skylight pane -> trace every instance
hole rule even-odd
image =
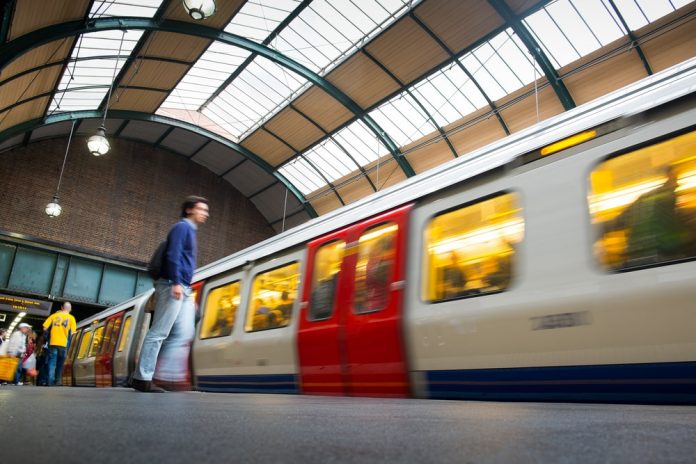
[[[645,15],[646,15],[650,23],[670,13],[674,10],[669,0],[636,0]]]
[[[122,16],[129,17],[143,17],[152,18],[161,4],[163,0],[138,0],[137,2],[132,0],[95,0],[90,11],[90,18],[111,17]]]
[[[636,30],[648,24],[648,20],[635,1],[636,0],[614,0],[615,3],[621,14],[631,30]]]
[[[304,157],[312,163],[316,168],[320,170],[329,181],[333,181],[342,177],[348,174],[357,168],[351,161],[352,167],[343,162],[350,159],[344,154],[340,150],[330,138],[324,142],[314,147],[309,151],[304,154]]]
[[[326,186],[327,184],[310,164],[300,156],[278,169],[280,173],[297,181],[293,182],[305,195]]]
[[[350,154],[362,167],[378,159],[379,155],[389,152],[378,140],[372,131],[369,130],[362,121],[356,121],[340,131],[333,136]]]
[[[315,0],[291,22],[270,45],[290,57],[322,75],[326,73],[347,56],[356,50],[360,45],[383,29],[419,2],[404,0]]]
[[[405,92],[369,113],[370,115],[388,135],[389,134],[397,145],[403,146],[431,132],[436,129],[430,122],[417,103]]]
[[[625,35],[626,33],[612,7],[607,4],[607,0],[582,0],[584,1],[573,0],[572,3],[582,17],[603,46]]]
[[[241,48],[218,42],[214,42],[205,52],[179,83],[160,107],[165,108],[178,108],[197,111],[205,102],[244,61],[251,53]]]
[[[556,69],[560,68],[573,61],[577,60],[580,56],[576,50],[544,9],[543,9],[529,16],[523,21],[526,27],[531,30]]]
[[[545,9],[549,14],[552,19],[558,26],[563,33],[566,39],[572,38],[572,44],[574,49],[578,52],[579,56],[584,56],[594,50],[598,49],[601,45],[587,26],[582,20],[576,11],[568,0],[559,0],[548,5]],[[595,2],[596,6],[603,10],[602,5]]]
[[[256,57],[222,93],[211,102],[219,109],[213,112],[207,112],[208,108],[203,109],[204,114],[219,124],[232,123],[237,129],[231,134],[239,139],[248,131],[253,130],[278,111],[283,104],[306,85],[306,80],[278,65],[262,57]]]
[[[299,5],[300,0],[248,0],[224,30],[226,31],[259,42],[265,41],[272,31],[276,29],[281,22]]]
[[[469,53],[460,59],[460,60],[474,78],[479,84],[488,97],[492,100],[497,100],[506,95],[506,92],[501,85],[491,74],[486,67],[485,64],[487,60],[482,61],[473,53]],[[490,45],[484,44],[487,49],[490,49]],[[492,52],[490,57],[492,57]]]
[[[526,48],[517,35],[513,34],[503,40],[498,48],[498,53],[508,69],[513,72],[517,80],[512,82],[515,89],[519,88],[519,83],[525,85],[530,83],[543,74],[537,65],[535,60],[531,57]]]
[[[71,57],[72,61],[79,57],[102,56],[117,56],[121,58],[73,61],[66,67],[49,108],[49,113],[73,110],[62,104],[73,88],[89,86],[96,86],[100,87],[79,94],[84,100],[79,106],[83,109],[97,109],[102,101],[106,97],[114,75],[114,68],[117,75],[137,43],[144,31],[129,31],[124,36],[122,31],[104,31],[95,33],[83,34],[77,41]],[[120,47],[121,54],[117,55]]]

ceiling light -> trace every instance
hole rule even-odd
[[[206,19],[216,13],[216,5],[214,0],[183,0],[183,5],[188,14],[195,20],[202,20]]]

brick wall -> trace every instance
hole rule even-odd
[[[232,186],[205,168],[178,155],[149,145],[120,139],[111,141],[112,149],[106,156],[97,158],[87,153],[85,137],[73,138],[60,190],[60,202],[64,212],[57,218],[49,218],[44,211],[56,188],[65,151],[66,139],[50,139],[0,153],[0,230],[25,234],[59,243],[67,248],[78,247],[100,254],[107,254],[123,259],[147,262],[156,245],[165,237],[169,227],[179,218],[181,202],[185,196],[191,194],[204,196],[210,200],[211,218],[199,229],[198,240],[199,245],[198,266],[203,265],[272,236],[273,230],[251,202],[247,200]]]

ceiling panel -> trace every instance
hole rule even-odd
[[[59,123],[42,126],[32,131],[30,140],[33,142],[41,139],[46,138],[61,136],[65,136],[65,143],[67,143],[67,137],[70,132],[72,124],[72,121],[68,121]]]
[[[171,127],[163,124],[146,121],[139,121],[131,120],[126,127],[122,130],[121,135],[122,137],[142,141],[153,144]]]
[[[407,153],[407,160],[417,174],[421,173],[437,166],[443,163],[454,159],[452,152],[448,145],[444,140],[439,140],[441,141],[426,144]]]
[[[46,27],[52,25],[84,18],[87,13],[87,8],[91,4],[91,0],[50,1],[42,0],[19,0],[15,3],[15,7],[10,28],[8,39],[11,40],[34,30]]]
[[[244,160],[244,156],[225,146],[216,142],[212,142],[203,147],[191,160],[206,167],[216,174],[219,175],[225,172],[235,165]]]
[[[259,129],[243,141],[242,145],[256,154],[273,166],[279,165],[295,153],[294,151],[267,132],[261,129]]]
[[[450,50],[456,53],[471,45],[504,24],[503,20],[486,0],[469,0],[465,2],[458,0],[429,0],[417,8],[415,12],[416,16],[447,45]],[[477,14],[472,14],[473,10]]]
[[[273,222],[283,218],[284,212],[295,210],[300,204],[298,200],[291,194],[286,194],[287,190],[282,184],[278,183],[250,199],[269,222]]]
[[[45,108],[49,101],[49,97],[39,98],[18,106],[10,110],[0,114],[0,131],[7,129],[23,122],[41,117],[44,115]]]
[[[363,108],[367,108],[371,106],[388,95],[398,90],[399,86],[396,82],[375,63],[363,53],[358,53],[352,57],[327,76],[327,79],[348,95]]]
[[[311,87],[292,104],[319,125],[326,131],[329,132],[351,119],[355,115],[335,99],[322,90],[316,87]]]
[[[223,177],[244,195],[248,197],[263,188],[273,183],[276,179],[252,162],[246,161]]]
[[[380,62],[388,68],[402,83],[409,83],[448,58],[446,53],[412,18],[406,17],[376,39],[365,48]]]
[[[291,108],[287,108],[266,123],[266,127],[293,147],[298,150],[302,150],[323,136],[323,132],[305,118]]]
[[[204,144],[208,139],[201,135],[199,135],[187,130],[176,128],[164,138],[160,144],[163,147],[186,156],[190,156]]]

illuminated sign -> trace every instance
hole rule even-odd
[[[52,305],[52,302],[17,296],[0,294],[0,310],[5,311],[18,312],[25,312],[32,315],[49,316]]]

